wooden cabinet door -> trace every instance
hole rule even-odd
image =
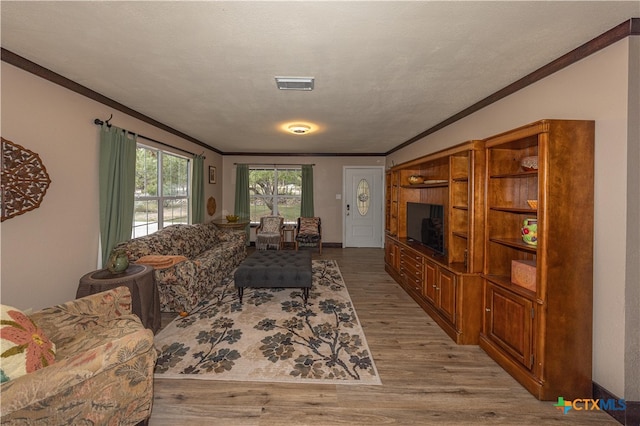
[[[397,272],[399,272],[400,266],[400,253],[399,246],[397,242],[391,239],[387,238],[385,242],[385,261],[391,268]]]
[[[438,290],[438,305],[443,315],[455,326],[456,298],[456,278],[454,274],[449,271],[442,268],[438,268],[437,278],[438,284],[437,288]]]
[[[388,266],[389,265],[395,269],[394,265],[395,263],[394,259],[396,250],[393,248],[397,245],[392,241],[388,237],[385,242],[385,262]]]
[[[485,297],[485,317],[484,330],[487,337],[509,355],[523,365],[526,369],[531,370],[533,366],[533,349],[532,345],[533,331],[533,302],[504,289],[487,282]]]
[[[437,279],[436,270],[437,272],[437,266],[429,261],[424,261],[424,279],[423,296],[431,303],[435,306],[437,303],[436,297]]]

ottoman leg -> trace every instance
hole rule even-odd
[[[304,287],[303,290],[303,294],[304,304],[306,307],[307,303],[309,294],[309,287]]]
[[[244,287],[238,287],[238,290],[239,302],[242,304],[243,293]]]

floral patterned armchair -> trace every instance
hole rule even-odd
[[[256,248],[259,250],[265,250],[271,248],[279,250],[281,248],[284,241],[283,233],[284,223],[284,218],[279,216],[265,216],[260,218],[260,223],[256,230]]]
[[[51,364],[6,382],[0,385],[0,424],[5,425],[45,424],[49,425],[76,424],[107,425],[133,425],[147,421],[151,413],[153,398],[153,370],[157,355],[153,343],[153,331],[144,328],[137,316],[131,314],[131,296],[128,287],[119,287],[35,312],[28,316],[56,346],[55,362]]]
[[[297,251],[300,245],[305,245],[318,246],[320,255],[322,252],[322,244],[321,221],[320,217],[299,217],[297,224],[297,233],[295,237],[296,249]]]

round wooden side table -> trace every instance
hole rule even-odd
[[[130,264],[128,268],[123,272],[119,274],[113,274],[106,269],[97,270],[84,275],[80,280],[76,296],[78,298],[116,288],[121,286],[125,286],[129,288],[132,298],[132,312],[138,316],[145,328],[151,329],[155,334],[159,329],[161,325],[161,319],[159,293],[156,285],[152,267],[147,265],[137,264]]]
[[[249,221],[245,221],[229,222],[225,220],[214,220],[213,223],[220,229],[243,230],[249,223]]]

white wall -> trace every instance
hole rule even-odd
[[[343,195],[343,166],[384,166],[384,157],[310,156],[295,156],[273,157],[251,156],[223,156],[224,170],[223,177],[225,184],[223,195],[223,208],[232,214],[234,208],[235,192],[235,176],[236,170],[235,163],[258,164],[266,163],[271,164],[314,164],[314,205],[315,215],[321,217],[322,223],[322,238],[324,243],[342,243],[343,210],[342,199],[336,199],[337,194]]]
[[[594,244],[593,380],[620,397],[624,396],[625,381],[625,259],[627,188],[627,131],[628,121],[638,122],[639,117],[628,117],[629,59],[630,42],[627,38],[485,108],[387,157],[387,165],[400,163],[470,139],[481,139],[542,119],[587,119],[596,121],[595,172],[595,221]]]
[[[2,137],[39,154],[50,176],[52,182],[39,208],[2,222],[0,293],[2,303],[24,309],[31,308],[37,309],[74,299],[80,277],[96,268],[98,263],[99,213],[98,208],[98,153],[99,127],[92,123],[95,118],[107,119],[113,112],[113,124],[194,153],[206,152],[205,171],[210,164],[222,169],[222,159],[220,155],[119,112],[6,63],[1,63],[2,97],[1,101]],[[205,185],[205,199],[212,195],[220,202],[222,195],[222,184]]]

